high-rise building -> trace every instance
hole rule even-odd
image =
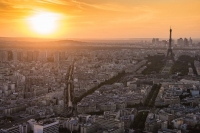
[[[181,38],[180,37],[177,41],[178,46],[179,45],[183,45],[183,39]]]
[[[159,44],[159,38],[156,38],[155,41],[156,44]]]
[[[186,38],[184,38],[184,46],[188,46],[189,44],[188,39]]]
[[[155,38],[152,39],[152,44],[155,44]]]
[[[189,45],[192,45],[193,41],[191,38],[191,36],[189,40]]]
[[[152,44],[159,44],[159,38],[153,38],[152,40]]]

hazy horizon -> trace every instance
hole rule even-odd
[[[128,42],[126,41],[130,42],[134,41],[132,42],[145,41],[152,41],[153,38],[56,38],[58,39],[54,38],[43,38],[27,37],[0,37],[0,41],[17,41],[21,42],[20,41],[24,42],[28,41],[26,42],[35,42],[33,41],[37,42],[38,40],[38,42],[55,41],[73,41],[90,42],[111,42],[116,41],[123,42],[124,41]],[[193,42],[200,42],[200,38],[192,38]],[[169,38],[159,38],[160,41],[165,40],[169,40]],[[176,41],[175,42],[180,38],[174,38],[172,39]],[[184,36],[184,38],[182,36],[183,40],[185,37]],[[189,37],[186,37],[186,38],[190,39],[189,38]],[[158,37],[153,37],[156,38]]]

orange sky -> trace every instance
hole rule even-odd
[[[83,39],[94,38],[100,39],[109,38],[150,38],[154,37],[165,38],[169,38],[169,28],[172,27],[173,31],[173,38],[185,37],[200,38],[200,0],[0,0],[0,36],[13,37],[29,37],[62,38],[85,38]],[[33,31],[26,20],[35,14],[45,11],[58,14],[61,16],[57,23],[58,28],[53,34],[41,35]]]

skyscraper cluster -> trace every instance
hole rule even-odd
[[[193,39],[192,41],[191,37],[188,39],[186,38],[182,39],[184,38],[180,38],[177,40],[177,44],[180,45],[184,46],[188,46],[193,44]]]
[[[159,44],[159,38],[153,38],[152,40],[152,44]]]

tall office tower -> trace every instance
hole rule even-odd
[[[188,44],[188,39],[186,38],[184,38],[184,46],[188,46],[189,42]]]
[[[167,56],[170,57],[172,57],[172,47],[171,46],[172,40],[171,36],[172,38],[172,29],[170,27],[170,32],[169,45],[167,52]]]
[[[181,38],[180,37],[177,41],[178,45],[183,45],[183,39]]]
[[[156,38],[155,41],[156,44],[159,44],[159,38]]]
[[[192,42],[191,36],[189,40],[189,45],[192,45],[193,41]]]
[[[159,44],[159,38],[153,38],[152,40],[152,44]]]
[[[13,60],[15,61],[19,60],[17,58],[17,51],[15,50],[12,51],[13,56]]]
[[[155,44],[155,38],[152,39],[152,44]]]

